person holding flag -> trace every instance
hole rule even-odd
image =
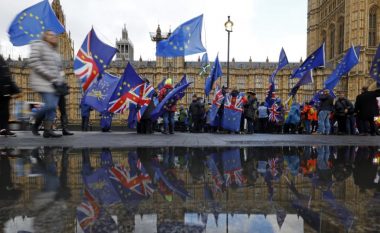
[[[163,114],[164,124],[164,129],[163,134],[174,134],[174,115],[176,111],[176,101],[173,97],[171,100],[166,103],[164,107],[165,111]],[[166,79],[164,87],[160,90],[159,97],[159,101],[161,102],[165,97],[167,95],[173,90],[172,81],[172,79]]]
[[[319,110],[318,119],[318,132],[321,136],[323,134],[325,135],[329,135],[331,130],[330,119],[330,113],[333,111],[334,105],[333,106],[334,98],[330,95],[330,91],[328,89],[324,89],[326,90],[323,90],[323,94],[319,96],[319,100],[320,102],[318,112]]]

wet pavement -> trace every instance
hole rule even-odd
[[[69,148],[60,146],[16,147],[0,147],[0,232],[183,232],[353,232],[380,232],[380,146],[342,146],[314,145],[316,146],[236,147],[167,147],[85,148]]]
[[[164,135],[158,132],[152,135],[143,135],[132,132],[112,132],[108,133],[94,132],[75,132],[75,136],[67,136],[56,139],[47,139],[40,137],[33,136],[30,131],[17,131],[17,137],[0,137],[0,147],[25,147],[48,146],[55,146],[81,148],[89,147],[94,148],[110,147],[111,148],[136,147],[184,146],[193,147],[226,147],[235,146],[239,147],[252,146],[285,146],[316,145],[351,145],[380,146],[380,136],[344,136],[330,135],[332,136],[319,135],[265,134],[242,135],[232,134],[211,134],[203,133],[199,134],[183,133],[177,133],[173,135]]]

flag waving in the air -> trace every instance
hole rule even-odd
[[[315,51],[303,62],[301,66],[293,71],[292,78],[301,78],[306,71],[311,70],[318,67],[324,67],[325,65],[325,43],[324,43]]]
[[[17,15],[11,24],[8,30],[8,35],[9,33],[11,43],[15,46],[21,46],[29,44],[32,41],[41,39],[42,34],[46,31],[52,31],[57,34],[61,34],[65,32],[65,30],[61,23],[60,23],[50,5],[48,0],[44,0],[30,7],[25,9]]]
[[[113,57],[118,50],[102,42],[97,36],[93,28],[91,30],[86,37],[74,60],[74,72],[77,77],[81,80],[83,91],[86,91],[92,84],[97,77],[107,68]]]
[[[223,75],[221,65],[220,65],[218,56],[218,54],[216,58],[209,76],[206,78],[205,83],[205,95],[208,96],[213,87],[214,83],[218,80],[217,79]]]
[[[205,52],[206,50],[203,45],[201,39],[202,24],[203,20],[203,15],[194,18],[182,24],[178,27],[173,32],[168,39],[160,41],[157,45],[156,52],[156,56],[165,57],[174,57],[183,56]]]

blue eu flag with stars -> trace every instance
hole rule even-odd
[[[362,48],[359,46],[356,47],[352,46],[348,51],[342,60],[337,66],[336,68],[324,83],[326,89],[333,90],[338,83],[341,77],[349,72],[353,67],[359,63],[360,49]]]
[[[374,79],[376,80],[378,88],[380,85],[380,44],[377,50],[374,59],[373,57],[372,65],[370,71],[370,76]]]
[[[8,35],[9,33],[11,43],[15,46],[21,46],[29,44],[31,41],[40,39],[43,33],[48,30],[53,32],[57,34],[61,34],[65,32],[64,28],[57,18],[52,9],[48,1],[49,0],[45,0],[25,9],[17,15],[11,24],[8,30]]]
[[[223,75],[221,66],[219,62],[218,56],[217,56],[214,63],[211,71],[209,76],[206,78],[205,83],[205,95],[208,96],[209,96],[209,94],[212,89],[214,84],[217,80],[217,79]]]
[[[293,71],[292,78],[299,78],[303,77],[303,74],[309,70],[311,70],[318,67],[322,67],[325,66],[325,43],[324,43],[315,51],[303,62],[301,66]]]
[[[96,81],[87,91],[85,95],[85,103],[90,106],[92,107],[99,112],[103,112],[107,110],[109,101],[111,97],[115,90],[119,80],[119,78],[110,74],[106,73],[102,73],[102,78]]]
[[[165,57],[174,57],[183,56],[205,52],[206,50],[203,45],[201,39],[202,24],[203,20],[203,15],[194,18],[182,24],[178,27],[173,32],[168,39],[160,41],[157,45],[156,52],[156,56]]]

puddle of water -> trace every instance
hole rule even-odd
[[[178,147],[172,148],[83,149],[44,147],[30,149],[20,148],[0,148],[0,229],[7,233],[12,232],[291,232],[380,232],[378,220],[380,215],[380,149],[376,147],[355,147],[303,146],[299,147],[195,148]]]

